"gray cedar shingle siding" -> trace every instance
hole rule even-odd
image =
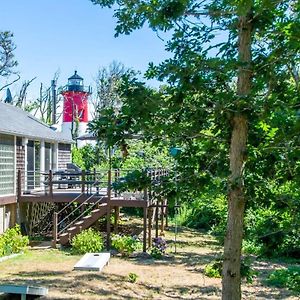
[[[22,138],[18,137],[16,140],[16,169],[17,171],[20,170],[22,175],[22,184],[24,183],[25,167],[25,148],[26,147],[22,146]],[[17,177],[17,174],[16,175]]]
[[[67,165],[67,163],[70,163],[71,161],[71,145],[69,144],[59,144],[58,147],[58,169],[66,169]]]

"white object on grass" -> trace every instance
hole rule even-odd
[[[103,253],[87,253],[78,261],[74,267],[74,270],[91,271],[101,271],[105,265],[107,265],[109,261],[110,257],[110,253],[109,252],[105,252]]]
[[[48,289],[43,287],[20,285],[0,285],[0,292],[4,293],[13,294],[17,294],[21,295],[21,300],[26,300],[26,295],[43,296],[48,294]]]

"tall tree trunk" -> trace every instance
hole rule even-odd
[[[246,201],[244,191],[244,185],[243,176],[246,159],[246,155],[248,132],[248,119],[238,103],[237,108],[241,112],[237,112],[232,118],[232,129],[230,149],[230,176],[228,182],[229,186],[228,191],[228,213],[227,230],[225,239],[224,250],[223,276],[222,283],[222,300],[237,300],[241,299],[241,277],[240,273],[241,259],[241,252],[243,232],[243,224],[245,205]],[[252,26],[252,15],[251,10],[245,15],[239,17],[239,42],[238,46],[240,66],[238,72],[237,92],[239,100],[245,101],[250,94],[251,90],[251,78],[252,74],[251,67],[251,48]]]

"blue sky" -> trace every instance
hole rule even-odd
[[[138,70],[145,71],[149,62],[159,63],[169,55],[164,50],[164,42],[157,37],[155,33],[146,28],[135,32],[128,36],[121,36],[114,39],[114,28],[117,22],[113,17],[113,10],[103,9],[94,5],[88,0],[0,0],[0,30],[11,30],[14,34],[14,41],[17,47],[15,56],[19,64],[17,68],[23,80],[27,80],[37,77],[30,87],[29,94],[30,98],[38,96],[40,82],[49,85],[54,73],[60,69],[59,84],[63,85],[67,83],[67,79],[77,68],[79,75],[85,78],[85,85],[91,85],[99,67],[108,65],[114,60],[122,62],[125,66]],[[17,85],[11,91],[17,90]]]

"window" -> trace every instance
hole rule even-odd
[[[0,135],[0,195],[3,195],[14,194],[15,170],[15,154],[14,137],[12,136],[4,135]]]

